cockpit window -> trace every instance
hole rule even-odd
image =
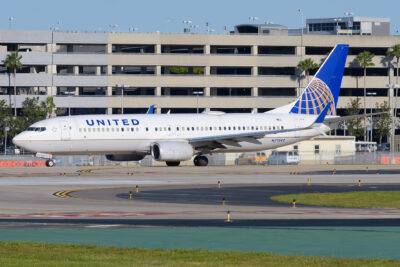
[[[32,131],[41,132],[46,131],[46,127],[28,127],[26,131]]]

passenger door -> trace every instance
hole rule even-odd
[[[61,129],[61,140],[70,140],[71,138],[71,129],[69,124],[67,120],[62,120],[61,123],[60,127]]]

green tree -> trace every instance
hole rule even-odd
[[[11,109],[9,105],[7,105],[5,100],[0,100],[0,135],[1,141],[2,143],[5,136],[5,127],[10,127],[10,118],[12,117],[12,113]]]
[[[13,73],[14,93],[14,115],[16,118],[17,114],[16,93],[16,72],[18,67],[18,69],[22,68],[22,62],[21,64],[22,55],[21,57],[18,53],[18,51],[14,52],[13,52],[7,55],[5,61],[4,59],[4,64],[8,69],[12,69]]]
[[[364,115],[366,115],[366,71],[367,67],[374,66],[374,64],[372,61],[372,59],[375,55],[371,53],[368,51],[364,51],[360,53],[359,53],[354,60],[354,62],[362,67],[364,71],[364,95],[363,100],[364,98]],[[364,126],[364,141],[366,141],[366,129]],[[366,117],[364,117],[364,125],[366,125]]]
[[[55,105],[52,97],[47,97],[45,101],[43,101],[39,102],[39,97],[35,97],[31,98],[26,98],[23,104],[22,113],[21,111],[22,116],[21,117],[23,121],[23,125],[22,123],[24,129],[28,127],[32,124],[40,120],[42,120],[51,117],[55,109]]]
[[[375,132],[375,136],[379,141],[379,143],[383,143],[382,142],[383,137],[389,136],[391,133],[391,126],[390,107],[387,101],[382,102],[380,105],[376,104],[376,112],[385,112],[385,113],[378,116],[374,117],[374,125],[376,129]]]
[[[50,118],[54,116],[55,115],[56,105],[55,106],[53,97],[47,97],[45,101],[41,101],[40,105],[40,109],[41,109],[45,112],[45,116],[46,118]]]
[[[387,54],[386,52],[387,57],[392,58],[396,58],[396,84],[399,84],[399,69],[400,51],[400,44],[396,44],[388,49]],[[396,102],[395,100],[394,110],[394,114],[397,114],[397,108],[396,104],[398,95],[398,88],[396,88],[395,96]]]
[[[348,131],[348,134],[356,137],[356,139],[359,139],[364,136],[365,133],[364,128],[362,124],[362,118],[356,118],[351,120],[350,120],[346,123]],[[361,106],[361,99],[357,97],[357,98],[349,101],[351,102],[347,104],[346,110],[346,114],[350,116],[359,114],[359,113]]]
[[[297,67],[299,70],[303,72],[304,71],[307,78],[307,85],[309,82],[309,78],[310,70],[312,70],[318,68],[318,64],[314,62],[311,58],[307,58],[307,59],[302,60],[298,63]]]

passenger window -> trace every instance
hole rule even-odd
[[[148,127],[146,127],[146,131],[148,131]]]
[[[107,128],[106,131],[109,132],[109,128]]]
[[[91,132],[91,128],[88,128],[88,132]]]
[[[226,127],[224,125],[224,130],[226,130]]]
[[[79,128],[79,132],[82,132],[82,130],[83,129]]]
[[[105,128],[102,128],[102,132],[105,132]]]
[[[211,132],[213,128],[210,126],[209,129]]]
[[[179,127],[176,127],[176,130],[179,131]]]
[[[192,127],[192,131],[196,130],[194,129],[196,128]]]
[[[86,128],[84,128],[83,131],[86,132]]]
[[[187,127],[187,131],[190,131],[190,127]]]
[[[205,130],[203,129],[205,128],[201,127],[201,131]]]
[[[124,128],[121,128],[121,131],[124,132]]]
[[[119,132],[119,128],[116,128],[116,131]]]
[[[251,126],[251,130],[254,130],[254,126]]]
[[[168,127],[168,131],[171,131],[171,129],[172,128]]]
[[[111,128],[111,131],[114,132],[114,128]]]
[[[222,129],[222,127],[219,127],[220,132]]]

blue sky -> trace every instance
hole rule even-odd
[[[264,23],[268,21],[287,26],[291,28],[300,27],[301,20],[298,9],[302,9],[304,13],[304,18],[336,17],[341,16],[347,11],[354,12],[355,16],[376,17],[386,17],[391,19],[391,31],[394,35],[400,28],[400,1],[396,0],[318,0],[275,0],[271,1],[263,0],[201,0],[197,1],[189,0],[92,0],[38,0],[34,1],[30,0],[8,1],[2,0],[0,11],[0,29],[9,29],[9,17],[13,17],[12,28],[20,30],[47,30],[51,27],[57,27],[61,30],[77,30],[81,31],[110,30],[109,24],[118,24],[116,31],[128,32],[130,28],[138,28],[138,32],[154,32],[158,30],[162,32],[182,32],[184,27],[183,20],[191,20],[194,25],[199,25],[197,32],[206,33],[206,22],[218,33],[223,33],[226,25],[228,30],[232,30],[234,25],[249,22],[249,17],[259,17],[258,23]]]

